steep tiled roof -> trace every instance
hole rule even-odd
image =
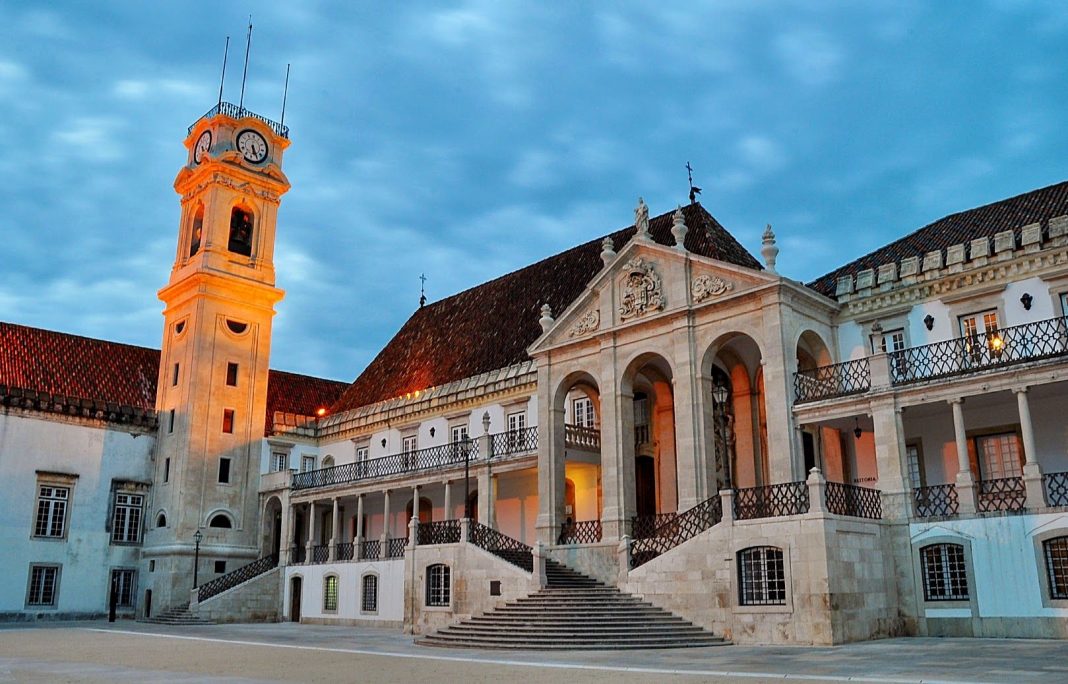
[[[812,281],[808,286],[827,296],[834,297],[838,278],[844,276],[854,276],[862,270],[871,269],[912,256],[923,257],[927,252],[944,249],[949,246],[1011,230],[1017,231],[1025,225],[1039,222],[1046,231],[1048,219],[1068,214],[1068,181],[1060,183],[947,216]]]
[[[600,256],[602,237],[581,245],[417,310],[342,396],[332,410],[336,413],[527,361],[526,348],[542,333],[538,322],[540,307],[547,302],[557,315],[566,310],[603,266]],[[758,270],[762,266],[698,203],[683,208],[689,230],[684,244],[689,251]],[[650,231],[655,241],[667,245],[675,244],[670,231],[673,211],[650,220]],[[633,226],[610,234],[617,252],[636,232]]]
[[[0,394],[14,389],[131,408],[143,411],[154,411],[160,355],[158,350],[0,322]],[[280,371],[271,370],[268,382],[267,429],[274,411],[311,415],[319,408],[332,404],[346,387],[346,383]]]

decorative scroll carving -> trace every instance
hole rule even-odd
[[[599,328],[600,318],[600,314],[598,309],[591,309],[574,324],[569,333],[570,337],[580,336],[594,331]]]
[[[693,280],[691,286],[691,292],[695,303],[700,303],[707,299],[725,294],[733,289],[733,283],[714,275],[709,275],[705,274],[698,277]]]
[[[645,262],[640,256],[636,256],[625,265],[628,273],[622,285],[622,304],[619,309],[620,320],[625,320],[641,316],[653,311],[662,310],[666,304],[661,287],[661,279],[654,269],[653,264]]]

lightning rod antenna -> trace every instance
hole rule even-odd
[[[250,13],[250,20],[248,28],[245,58],[240,99],[238,108],[243,110],[243,100],[247,75],[247,71],[253,26],[252,21],[252,16]]]
[[[225,79],[228,52],[228,48],[230,37],[227,35],[224,50],[224,57],[222,67],[222,73],[221,75],[219,92],[218,103],[220,110],[223,98],[223,90]]]
[[[280,125],[284,127],[284,120],[288,89],[288,84],[291,64],[287,64],[287,68],[285,82],[282,105],[280,121]]]

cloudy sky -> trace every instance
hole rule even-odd
[[[772,223],[781,241],[780,272],[806,281],[940,216],[1068,179],[1068,4],[1061,2],[715,2],[601,3],[480,0],[453,3],[177,2],[39,2],[4,0],[0,16],[0,320],[158,347],[162,308],[154,293],[167,279],[175,252],[179,205],[171,183],[185,159],[185,128],[215,103],[225,35],[233,37],[225,98],[237,102],[247,13],[255,23],[245,106],[277,119],[286,63],[293,63],[286,122],[293,132],[285,169],[294,186],[281,207],[276,257],[279,285],[288,291],[276,321],[272,366],[347,380],[353,379],[417,306],[420,273],[426,272],[428,298],[440,298],[630,223],[637,196],[643,195],[655,215],[687,200],[686,161],[693,163],[705,206],[755,254],[764,223]]]

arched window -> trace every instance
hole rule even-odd
[[[228,244],[228,250],[233,253],[251,257],[253,229],[253,215],[250,211],[237,207],[232,208]]]
[[[338,607],[338,575],[325,575],[323,585],[323,612],[336,612]]]
[[[220,528],[229,529],[233,527],[230,519],[226,514],[220,513],[212,517],[209,523],[209,527],[214,528]]]
[[[451,603],[451,577],[450,568],[443,564],[435,564],[427,567],[426,576],[426,591],[425,606],[448,607]]]
[[[969,593],[964,548],[961,544],[941,543],[925,546],[920,549],[921,570],[923,578],[925,601],[948,601],[969,600]]]
[[[361,611],[367,613],[377,613],[378,586],[378,576],[372,573],[369,573],[362,576],[361,599]]]
[[[203,235],[204,205],[199,203],[194,215],[191,227],[191,232],[189,256],[191,257],[198,253],[200,249]]]
[[[323,469],[327,468],[334,467],[335,463],[334,458],[330,455],[326,455],[322,461],[321,466]]]
[[[1050,588],[1050,599],[1068,599],[1068,535],[1049,539],[1043,542],[1043,547]]]
[[[782,549],[768,546],[744,548],[738,554],[740,605],[786,605],[786,585],[784,555]]]
[[[164,512],[160,512],[157,517],[156,522],[156,527],[161,528],[166,527],[167,523],[166,516]]]

